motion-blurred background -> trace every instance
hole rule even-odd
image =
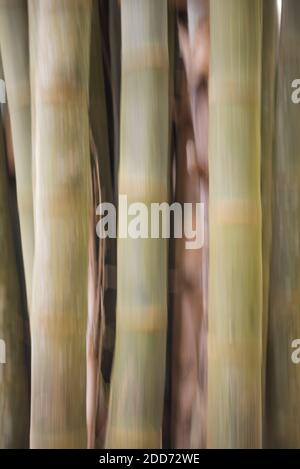
[[[300,345],[300,131],[300,0],[0,0],[0,78],[5,86],[7,103],[1,103],[0,156],[0,331],[2,358],[0,366],[0,448],[261,448],[300,447],[300,368],[291,356]],[[118,195],[126,195],[130,203],[204,203],[204,245],[198,250],[186,250],[186,238],[131,239],[98,238],[95,230],[100,215],[95,211],[100,202],[110,202],[118,209]]]

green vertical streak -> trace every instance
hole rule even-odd
[[[111,389],[106,447],[141,448],[159,447],[161,443],[162,420],[164,391],[167,313],[167,260],[168,244],[166,239],[122,239],[118,238],[118,258],[117,277],[118,284],[116,344]],[[169,137],[168,100],[168,25],[166,0],[123,0],[121,6],[122,50],[121,128],[120,155],[119,193],[128,195],[128,203],[143,202],[150,208],[150,203],[168,201],[169,189],[169,169],[168,146]],[[119,229],[122,214],[119,212]]]
[[[209,217],[210,231],[209,313],[208,326],[208,447],[225,448],[252,448],[261,446],[262,406],[261,376],[262,356],[262,247],[260,181],[260,116],[262,4],[260,0],[212,0],[210,7],[211,61],[210,66],[209,105],[209,167],[210,189]]]

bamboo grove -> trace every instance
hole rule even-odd
[[[300,0],[47,0],[0,0],[0,352],[0,448],[300,448],[300,182]],[[172,221],[181,212],[185,230],[175,224],[155,230],[166,206]],[[200,203],[202,244],[195,249],[188,248],[196,231]],[[158,206],[157,219],[152,219],[153,206]],[[145,235],[143,226],[149,227],[152,236]],[[141,220],[146,212],[146,226]]]

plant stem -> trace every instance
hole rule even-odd
[[[219,448],[250,448],[261,447],[262,407],[261,375],[262,359],[262,248],[260,178],[261,40],[262,5],[260,0],[212,0],[210,6],[210,26],[211,44],[209,102],[209,127],[210,131],[209,158],[210,201],[209,210],[210,238],[209,308],[208,333],[208,447]]]

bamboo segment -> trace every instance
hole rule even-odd
[[[39,4],[39,0],[28,0],[28,11],[29,33],[29,44],[30,66],[30,79],[31,101],[31,121],[32,143],[32,182],[33,204],[35,199],[35,153],[36,149],[35,126],[35,83],[36,65],[37,43],[37,19]]]
[[[21,236],[28,306],[30,311],[32,291],[32,278],[34,243],[33,208],[31,165],[31,120],[30,97],[29,62],[28,28],[27,2],[23,0],[0,0],[0,44],[10,113],[17,185],[17,196],[20,220]]]
[[[168,243],[166,239],[133,239],[128,237],[118,239],[118,257],[117,278],[118,286],[116,343],[111,388],[106,446],[110,448],[145,448],[160,447],[161,439],[164,387],[167,314],[167,259]],[[150,208],[150,202],[168,201],[169,187],[168,139],[169,135],[168,104],[168,25],[166,0],[123,0],[121,6],[122,62],[121,123],[119,193],[128,195],[128,203],[143,202]],[[119,230],[124,215],[119,208]]]
[[[29,382],[28,369],[26,365],[24,317],[22,319],[22,309],[21,292],[18,275],[12,222],[10,211],[9,194],[7,170],[5,162],[5,156],[2,126],[0,126],[0,260],[0,338],[1,342],[0,349],[0,404],[1,414],[0,437],[0,448],[28,448],[29,442]],[[0,69],[0,78],[2,78],[2,73]]]
[[[274,159],[273,226],[272,259],[270,282],[270,297],[267,390],[267,444],[272,447],[295,448],[300,446],[300,407],[299,402],[300,374],[299,369],[292,361],[292,340],[300,338],[300,318],[299,314],[300,304],[299,288],[300,282],[300,253],[299,242],[300,220],[300,185],[299,168],[300,134],[299,129],[300,105],[292,102],[292,81],[300,77],[300,56],[299,52],[300,32],[300,2],[296,0],[284,0],[283,4],[280,42],[279,47],[275,134]]]
[[[210,128],[209,151],[210,203],[209,209],[210,241],[209,305],[208,340],[208,447],[225,448],[261,447],[261,416],[262,410],[261,391],[262,341],[262,245],[260,191],[260,98],[261,76],[261,15],[262,5],[260,0],[212,0],[210,7],[211,56],[210,60],[209,117]]]
[[[32,448],[86,448],[86,346],[88,241],[90,197],[90,179],[88,101],[90,33],[92,1],[86,0],[41,0],[39,4],[38,18],[35,93],[36,106],[35,119],[36,146],[35,227],[36,242],[33,285],[32,322],[32,394],[30,443]]]
[[[100,25],[101,11],[99,12],[98,2],[94,0],[93,7],[92,23],[91,42],[91,55],[90,59],[91,63],[90,76],[90,124],[94,139],[97,162],[98,160],[102,202],[114,202],[115,194],[113,189],[112,172],[109,149],[107,111],[105,91],[104,72],[102,62],[102,41]],[[116,292],[107,288],[104,294],[105,326],[105,334],[103,340],[103,350],[104,374],[106,378],[110,373],[113,351],[113,341],[115,326],[115,301]],[[110,265],[115,265],[116,259],[116,239],[105,239],[105,262]],[[106,372],[109,368],[109,373]],[[94,213],[96,213],[96,207]]]
[[[261,185],[262,207],[262,242],[263,264],[263,363],[262,374],[263,396],[263,414],[265,411],[266,362],[267,348],[268,312],[269,308],[269,284],[271,253],[272,231],[272,177],[273,155],[274,125],[275,99],[275,80],[278,34],[278,25],[277,4],[276,0],[263,0],[263,34],[262,38],[263,42],[262,47],[262,108],[261,131],[261,148],[262,152],[261,165]]]
[[[171,448],[191,448],[191,438],[192,424],[194,420],[198,427],[201,423],[197,409],[199,390],[198,380],[199,370],[199,343],[201,320],[202,314],[199,314],[199,307],[202,303],[202,292],[201,273],[198,269],[202,259],[201,250],[189,251],[185,249],[186,238],[175,239],[175,256],[176,280],[175,297],[173,309],[172,352],[172,395]],[[199,201],[199,180],[197,172],[189,175],[188,171],[186,149],[191,127],[186,80],[182,68],[182,62],[177,60],[176,113],[178,119],[176,126],[176,186],[175,201],[182,203],[195,203]]]
[[[114,177],[115,193],[118,193],[117,185],[118,183],[119,161],[120,143],[120,109],[121,67],[121,35],[120,2],[117,0],[110,0],[109,5],[109,34],[110,48],[111,70],[112,92],[113,107],[114,139]]]

